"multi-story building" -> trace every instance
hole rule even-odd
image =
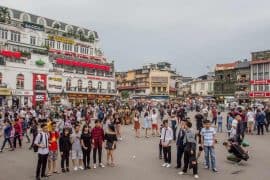
[[[212,97],[214,93],[214,77],[211,75],[204,75],[194,79],[191,83],[191,94],[194,95],[204,97]]]
[[[237,80],[236,75],[236,64],[235,62],[233,63],[221,64],[217,64],[215,68],[215,74],[214,91],[214,95],[217,101],[220,102],[224,102],[226,103],[231,101],[235,99],[236,84]]]
[[[250,66],[251,72],[251,76],[250,80],[251,86],[251,91],[249,95],[252,101],[253,100],[258,100],[265,101],[269,102],[270,94],[269,85],[270,87],[270,73],[269,75],[270,69],[270,50],[266,50],[268,51],[253,52],[252,55],[251,68]]]
[[[6,8],[0,6],[0,10],[2,15],[0,19],[0,106],[4,104],[17,106],[24,105],[34,105],[43,104],[47,102],[59,102],[62,98],[74,103],[84,103],[96,99],[109,99],[115,95],[114,63],[109,63],[104,56],[100,46],[99,37],[97,32],[81,27],[50,19],[13,9]]]
[[[238,61],[236,64],[236,88],[235,97],[239,104],[246,103],[250,102],[249,101],[250,83],[250,61],[246,60],[242,61]]]
[[[128,92],[130,96],[137,97],[137,96],[142,97],[150,96],[154,98],[155,97],[168,96],[175,97],[177,94],[177,89],[180,83],[180,76],[176,74],[176,72],[171,69],[171,65],[166,62],[161,62],[159,63],[146,65],[139,69],[131,70],[124,72],[116,73],[117,84],[117,88],[120,93],[124,91]]]

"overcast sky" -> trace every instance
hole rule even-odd
[[[144,64],[152,62],[167,61],[173,64],[173,66],[180,73],[187,76],[197,76],[207,72],[207,66],[213,68],[215,64],[229,62],[245,58],[250,59],[250,52],[262,50],[270,49],[270,38],[269,34],[270,30],[270,0],[213,0],[1,0],[0,4],[6,6],[29,12],[95,30],[99,33],[102,47],[108,59],[116,61],[116,69],[121,71],[138,67]]]

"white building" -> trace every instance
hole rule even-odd
[[[108,62],[104,57],[99,45],[99,37],[97,32],[87,29],[42,17],[12,9],[5,8],[0,6],[0,10],[4,16],[0,18],[0,105],[6,104],[16,106],[45,104],[49,99],[53,102],[59,102],[61,98],[65,98],[75,103],[85,103],[95,99],[103,100],[112,98],[115,94],[114,64]]]
[[[195,95],[204,96],[209,96],[213,95],[214,89],[214,78],[207,75],[205,75],[193,80],[191,83],[191,93]]]

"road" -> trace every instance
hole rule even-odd
[[[158,157],[158,137],[152,137],[148,139],[144,138],[135,138],[132,126],[125,126],[123,130],[124,137],[123,141],[118,142],[117,148],[115,156],[117,166],[113,168],[109,167],[102,169],[99,168],[94,170],[80,171],[75,172],[71,171],[70,173],[51,176],[49,180],[72,180],[76,179],[85,180],[98,180],[102,179],[119,180],[143,180],[147,179],[152,180],[163,180],[167,179],[174,180],[186,180],[194,178],[190,175],[181,176],[177,175],[178,170],[174,169],[176,157],[175,146],[173,148],[172,156],[173,164],[172,168],[165,168],[161,167],[162,162]],[[268,180],[270,176],[270,155],[270,133],[263,136],[246,136],[251,145],[249,148],[250,154],[250,160],[244,163],[240,166],[231,163],[226,160],[227,151],[223,148],[222,143],[226,138],[226,133],[222,134],[218,134],[218,139],[219,143],[216,147],[217,161],[217,166],[220,172],[216,174],[204,169],[203,170],[202,157],[199,162],[199,173],[200,179],[214,180],[227,180],[231,179],[236,180]],[[6,151],[0,154],[0,180],[30,180],[34,179],[35,170],[37,159],[36,154],[28,150],[24,142],[24,147],[13,152]]]

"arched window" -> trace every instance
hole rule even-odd
[[[31,22],[31,19],[29,14],[23,13],[22,15],[22,19],[21,17],[22,21],[28,22]]]
[[[88,82],[88,89],[91,90],[92,88],[92,81],[90,79]]]
[[[22,74],[18,74],[16,78],[16,89],[24,89],[24,75]]]
[[[78,91],[82,91],[82,80],[80,78],[78,81]]]
[[[67,79],[66,82],[66,89],[67,91],[71,90],[71,79]]]
[[[45,26],[46,26],[46,20],[44,18],[40,17],[39,19],[38,17],[37,24],[39,24]]]
[[[102,88],[102,82],[100,80],[98,83],[98,89],[101,90]]]
[[[107,89],[110,90],[111,90],[111,82],[108,82],[107,85]]]
[[[3,76],[1,72],[0,73],[0,85],[3,84]]]

